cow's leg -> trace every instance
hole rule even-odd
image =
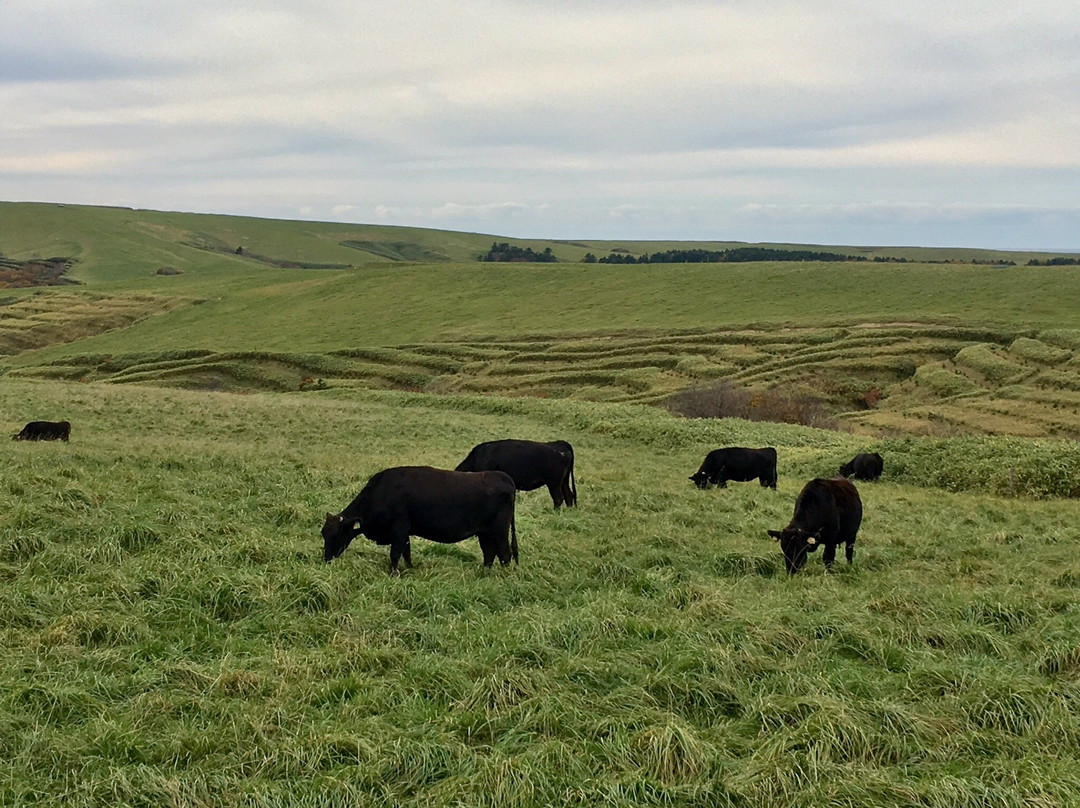
[[[727,488],[727,479],[722,476],[717,476],[712,479],[712,482],[720,488]]]
[[[396,522],[390,532],[390,574],[393,575],[398,572],[398,563],[402,556],[408,554],[411,559],[409,525],[406,523]],[[407,559],[406,563],[410,563]]]
[[[483,563],[485,568],[493,567],[493,563],[496,556],[496,545],[488,534],[479,534],[478,539],[483,555]]]
[[[509,539],[510,527],[508,523],[498,534],[493,537],[494,547],[502,566],[506,567],[511,563],[512,557],[512,552]]]
[[[407,567],[412,569],[411,548],[411,539],[407,538],[402,554],[402,557]]]
[[[833,564],[835,559],[836,549],[836,544],[829,543],[825,545],[823,556],[823,561],[827,570],[831,570]]]
[[[845,553],[847,561],[849,564],[853,563],[853,558],[855,542],[851,541],[846,543]]]
[[[399,560],[403,554],[406,545],[396,540],[391,544],[390,551],[390,574],[393,575],[398,573],[398,566]]]
[[[559,509],[563,503],[564,497],[561,485],[552,484],[547,486],[550,495],[551,495],[555,509]]]

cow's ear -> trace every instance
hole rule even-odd
[[[776,531],[771,529],[767,530],[767,534],[772,537],[774,541],[778,541],[782,535],[780,531]]]

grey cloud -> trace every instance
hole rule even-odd
[[[470,0],[456,4],[403,0],[397,5],[327,0],[156,5],[116,0],[90,4],[52,0],[11,0],[0,42],[0,171],[6,196],[269,215],[298,215],[484,229],[519,235],[762,239],[871,242],[926,233],[928,239],[1077,243],[1080,149],[1073,134],[1080,107],[1080,27],[1066,0],[929,2],[869,6],[841,0],[701,3],[648,1]]]
[[[51,82],[72,82],[76,83],[97,82],[101,80],[148,76],[175,70],[177,65],[147,63],[145,59],[125,59],[118,56],[99,52],[71,50],[65,47],[59,47],[30,51],[11,47],[0,49],[0,83]]]

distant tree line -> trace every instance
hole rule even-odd
[[[726,263],[764,261],[866,261],[865,256],[854,256],[822,251],[795,250],[761,247],[739,247],[723,250],[690,249],[682,250],[670,250],[637,256],[629,254],[613,252],[607,256],[597,259],[599,263],[618,264],[683,263]]]
[[[874,256],[873,261],[877,263],[908,263],[931,264],[977,265],[1006,266],[1016,266],[1016,261],[1001,259],[981,259],[977,258],[965,259],[958,258],[942,259],[917,259],[893,256]]]
[[[486,255],[480,256],[481,260],[487,262],[539,262],[543,263],[556,262],[557,260],[550,247],[545,248],[542,252],[537,252],[529,247],[521,247],[505,242],[501,243],[493,243]]]
[[[1070,257],[1059,256],[1046,259],[1032,259],[1028,262],[1028,266],[1073,266],[1080,265],[1080,257]]]

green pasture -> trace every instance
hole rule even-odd
[[[121,332],[109,332],[81,341],[77,350],[92,353],[199,348],[212,350],[327,351],[346,348],[498,338],[600,336],[624,333],[661,337],[674,331],[760,326],[814,326],[907,323],[986,327],[1028,335],[1032,329],[1075,329],[1075,312],[1080,310],[1080,287],[1074,267],[990,269],[979,266],[801,264],[623,266],[473,264],[381,265],[345,271],[257,268],[175,276],[148,275],[143,280],[87,286],[118,293],[123,290],[188,301],[165,316],[148,318]],[[77,303],[81,293],[50,290],[49,294]],[[11,290],[13,300],[30,293]],[[45,355],[71,351],[65,346]]]
[[[499,237],[425,230],[59,205],[0,203],[0,254],[19,259],[60,255],[71,258],[78,288],[0,290],[0,376],[158,385],[207,390],[290,392],[315,382],[336,387],[666,404],[682,391],[732,385],[766,396],[790,396],[824,413],[820,423],[875,436],[989,434],[1066,437],[1080,436],[1079,274],[1075,267],[997,266],[963,261],[1025,261],[1045,254],[909,248],[829,248],[866,255],[951,263],[782,263],[622,266],[576,263],[587,253],[731,246],[736,243],[517,242],[539,251],[549,246],[563,260],[556,264],[483,264],[473,259]],[[767,403],[746,417],[773,418]]]
[[[8,378],[0,380],[0,420],[11,433],[31,418],[66,418],[73,423],[71,443],[0,443],[0,805],[755,806],[1069,806],[1080,802],[1080,611],[1077,607],[1080,453],[1074,442],[986,437],[872,439],[790,425],[673,417],[656,407],[523,397],[432,395],[342,387],[312,392],[221,394],[139,385]],[[451,547],[415,540],[417,568],[391,579],[386,551],[359,539],[337,562],[321,563],[322,514],[343,508],[375,470],[399,464],[454,465],[480,440],[509,436],[569,439],[576,449],[579,508],[553,512],[545,491],[518,494],[519,567],[483,571],[475,539]],[[818,556],[792,579],[764,530],[785,525],[801,485],[864,449],[882,451],[887,467],[882,482],[858,484],[866,509],[854,563],[826,576]],[[728,444],[778,446],[780,479],[777,492],[748,483],[700,492],[687,480],[709,448]]]

